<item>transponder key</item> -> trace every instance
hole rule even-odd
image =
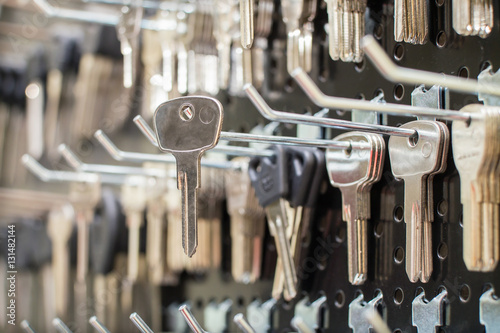
[[[154,120],[160,151],[172,153],[175,157],[177,164],[177,186],[182,195],[182,242],[185,253],[190,257],[195,253],[197,246],[197,189],[200,185],[200,160],[203,152],[214,147],[218,142],[221,130],[223,117],[223,107],[216,99],[205,97],[182,97],[171,100],[160,105],[155,112]]]

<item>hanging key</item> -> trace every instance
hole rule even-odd
[[[121,15],[118,23],[116,27],[117,29],[118,38],[120,41],[120,49],[123,56],[123,84],[125,88],[131,88],[134,83],[136,75],[136,52],[133,51],[138,49],[138,39],[142,21],[143,11],[142,0],[132,0],[130,6],[123,6],[121,9]]]
[[[49,213],[47,225],[47,231],[52,243],[52,264],[54,277],[55,295],[55,301],[56,313],[58,317],[66,318],[68,313],[69,297],[69,276],[70,272],[69,241],[74,229],[73,216],[74,212],[71,206],[64,206],[53,210]]]
[[[394,0],[394,35],[395,41],[400,42],[404,41],[413,44],[424,44],[428,38],[429,23],[428,19],[429,5],[429,0]]]
[[[260,206],[248,174],[248,164],[250,159],[246,157],[232,159],[232,161],[240,164],[241,168],[237,170],[229,170],[225,172],[226,183],[227,210],[231,219],[231,245],[232,249],[231,258],[231,269],[232,275],[235,281],[247,284],[255,282],[260,276],[260,271],[262,252],[262,243],[264,235],[264,223],[265,213],[262,207]]]
[[[406,271],[410,281],[415,283],[419,280],[424,283],[428,281],[432,272],[432,251],[428,251],[432,243],[431,223],[428,211],[428,176],[441,171],[444,150],[443,145],[447,143],[443,132],[445,128],[432,121],[419,120],[407,123],[400,127],[417,130],[418,135],[408,138],[392,136],[389,141],[389,153],[393,175],[397,178],[405,180],[404,215],[406,226]]]
[[[454,121],[452,128],[452,145],[454,162],[460,175],[461,187],[461,200],[463,207],[462,219],[463,227],[463,259],[469,271],[493,271],[497,265],[500,256],[498,206],[499,186],[496,180],[498,173],[498,163],[500,152],[499,144],[491,144],[499,141],[500,112],[498,108],[485,106],[477,104],[472,104],[465,107],[460,110],[472,115],[469,125],[463,122]]]
[[[254,0],[240,0],[240,26],[241,44],[243,48],[248,49],[252,47],[254,36]]]
[[[296,269],[298,264],[297,249],[301,246],[302,224],[302,218],[303,206],[305,205],[312,177],[312,173],[316,165],[316,161],[313,149],[301,147],[285,147],[285,160],[288,170],[289,191],[286,198],[291,208],[291,216],[287,230],[287,238],[290,245],[291,254],[294,260],[294,264]],[[288,294],[288,290],[284,290],[284,282],[283,267],[278,263],[276,269],[272,293],[276,298],[283,292],[283,296],[286,301],[290,301],[293,297]]]
[[[494,14],[493,1],[489,0],[486,1],[482,0],[452,0],[452,14],[453,28],[459,35],[468,36],[478,36],[485,39],[491,32],[494,26]]]
[[[284,287],[291,299],[296,296],[297,277],[294,263],[290,248],[290,244],[287,238],[287,229],[289,222],[287,217],[286,200],[284,199],[288,194],[289,189],[288,182],[288,169],[286,163],[281,163],[285,160],[283,147],[275,146],[276,157],[272,158],[262,157],[253,158],[250,162],[249,167],[249,175],[260,204],[265,208],[270,232],[275,240],[278,256],[278,262],[280,262],[283,268],[284,280]],[[277,298],[277,295],[272,296]]]
[[[200,160],[203,152],[214,147],[218,142],[222,125],[223,113],[222,105],[217,100],[206,97],[184,97],[171,100],[159,106],[154,117],[158,143],[161,151],[171,153],[176,157],[177,169],[178,188],[182,194],[182,224],[183,228],[182,237],[184,252],[190,257],[195,253],[197,245],[197,230],[196,226],[197,216],[197,207],[196,203],[197,189],[200,185]]]
[[[361,62],[363,55],[360,45],[360,39],[365,35],[365,22],[364,18],[367,0],[324,0],[327,2],[329,37],[329,49],[330,57],[334,60],[341,60],[345,62]]]
[[[300,20],[302,13],[304,0],[282,0],[281,4],[283,20],[286,26],[287,36],[287,48],[286,52],[287,58],[287,70],[290,75],[296,68],[300,66],[299,40],[300,36]]]
[[[259,89],[263,86],[266,76],[269,72],[267,69],[269,65],[268,60],[269,56],[266,56],[269,41],[268,38],[273,24],[272,15],[274,11],[274,1],[270,0],[257,0],[257,8],[255,32],[255,42],[251,50],[252,54],[251,56],[252,60],[252,81],[254,86]]]
[[[163,29],[158,30],[159,35],[163,61],[162,66],[162,79],[164,91],[171,92],[173,89],[175,81],[175,60],[177,52],[176,51],[177,29],[177,12],[165,10],[160,12],[159,14]]]
[[[362,284],[366,281],[368,266],[367,261],[368,257],[367,248],[367,221],[370,217],[370,190],[373,183],[379,181],[381,177],[385,151],[385,143],[380,135],[357,132],[350,132],[336,137],[334,141],[356,142],[368,144],[369,149],[362,149],[338,150],[329,149],[326,154],[326,160],[328,172],[332,186],[340,188],[342,195],[342,218],[347,224],[348,264],[348,278],[350,283],[356,285]]]
[[[236,21],[238,9],[238,2],[234,0],[225,0],[223,1],[216,1],[214,13],[214,26],[213,33],[217,43],[218,59],[219,63],[218,64],[219,73],[218,77],[219,87],[222,89],[227,89],[229,85],[230,68],[231,60],[231,45],[232,41],[237,34],[237,21]]]

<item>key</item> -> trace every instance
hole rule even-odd
[[[182,194],[182,240],[185,254],[192,257],[196,250],[197,244],[197,231],[196,224],[197,218],[196,203],[197,189],[200,185],[200,159],[203,152],[214,147],[219,139],[222,125],[223,111],[222,105],[217,100],[206,97],[185,97],[171,100],[159,106],[154,117],[160,151],[172,153],[176,159],[177,169],[178,188]]]
[[[252,60],[252,81],[254,86],[259,89],[263,86],[266,75],[268,72],[268,57],[266,57],[266,51],[268,47],[268,37],[270,33],[273,22],[272,17],[274,10],[274,1],[270,0],[257,0],[257,11],[255,31],[255,42],[251,50],[252,54],[251,56]]]
[[[287,70],[290,75],[293,71],[293,70],[300,66],[299,53],[299,48],[298,50],[299,43],[300,31],[299,27],[301,18],[304,0],[282,0],[281,3],[283,21],[286,25],[287,37]]]
[[[123,84],[125,88],[130,88],[134,85],[136,69],[135,62],[136,62],[134,49],[137,49],[139,32],[140,32],[143,13],[142,0],[133,0],[130,6],[123,6],[121,10],[121,15],[117,27],[118,38],[120,41],[120,49],[123,57]]]
[[[165,10],[160,12],[160,16],[165,28],[158,31],[159,37],[160,37],[163,62],[162,70],[163,91],[172,92],[175,81],[175,63],[176,51],[177,29],[177,12]]]
[[[327,4],[329,35],[329,49],[330,57],[334,60],[341,60],[345,62],[361,62],[363,55],[360,45],[360,39],[365,35],[365,24],[364,16],[366,9],[367,0],[326,0]]]
[[[348,277],[350,284],[359,285],[365,283],[367,276],[367,221],[370,217],[370,190],[373,183],[379,181],[381,177],[385,151],[385,143],[380,135],[357,132],[350,132],[338,136],[333,140],[340,141],[366,143],[370,149],[353,149],[349,151],[328,149],[326,155],[326,163],[331,185],[339,188],[342,194],[342,218],[347,223],[348,257]]]
[[[429,27],[428,16],[429,6],[427,0],[394,0],[394,35],[395,41],[400,42],[404,41],[413,44],[424,44],[428,38],[428,25]]]
[[[418,131],[418,137],[413,138],[391,137],[389,141],[389,153],[393,175],[397,178],[405,180],[405,196],[404,217],[406,225],[406,272],[411,282],[427,282],[432,270],[432,253],[429,249],[432,243],[430,222],[428,214],[428,188],[427,177],[440,171],[442,163],[444,149],[442,145],[446,143],[443,133],[444,127],[432,121],[420,120],[403,124],[402,128],[410,128]]]
[[[48,217],[47,231],[52,243],[52,264],[54,277],[55,295],[55,300],[56,316],[66,319],[69,305],[69,272],[70,268],[69,245],[68,243],[74,229],[73,218],[74,213],[72,208],[67,206],[63,206],[59,208],[51,210]]]
[[[458,34],[466,36],[478,36],[485,39],[491,32],[494,26],[494,10],[492,1],[464,0],[452,0],[452,14],[453,28]]]
[[[287,164],[288,170],[289,192],[286,198],[290,205],[292,214],[289,220],[289,227],[287,231],[287,237],[290,244],[290,249],[294,262],[295,268],[297,269],[298,260],[297,253],[298,244],[301,240],[302,230],[301,216],[303,211],[303,207],[306,201],[312,176],[312,172],[315,168],[316,162],[312,149],[299,147],[285,147],[285,159],[283,162]],[[275,278],[273,286],[273,295],[279,295],[284,291],[284,299],[288,301],[292,299],[287,290],[283,290],[284,279],[282,267],[278,262],[276,269]]]
[[[140,229],[143,223],[143,213],[147,203],[146,188],[146,178],[142,176],[128,176],[121,188],[121,198],[122,208],[125,214],[128,231],[128,255],[127,278],[132,284],[137,281],[139,269],[139,256],[140,252],[139,248],[140,236]]]
[[[150,120],[156,109],[159,104],[168,99],[168,94],[164,89],[163,80],[164,76],[160,75],[162,62],[162,50],[160,46],[160,38],[157,31],[148,30],[144,30],[143,34],[141,58],[144,65],[143,78],[144,92],[141,109],[141,115],[146,119]]]
[[[274,147],[277,156],[274,159],[257,157],[251,160],[249,166],[249,175],[260,204],[265,208],[270,232],[275,240],[278,257],[278,262],[280,262],[283,268],[284,280],[284,289],[287,290],[289,297],[294,298],[297,293],[296,287],[297,283],[297,278],[294,264],[286,231],[289,223],[287,218],[285,197],[288,195],[288,172],[286,164],[279,162],[284,160],[284,152],[283,148],[279,146]],[[279,297],[277,294],[272,297]]]
[[[86,332],[88,327],[86,307],[82,311],[82,304],[87,304],[87,286],[86,282],[89,262],[89,225],[93,222],[95,208],[101,198],[101,192],[100,183],[96,176],[96,181],[92,182],[70,183],[69,200],[73,206],[75,212],[77,229],[77,254],[76,279],[74,287],[75,291],[75,320],[79,328]]]
[[[302,25],[301,30],[299,41],[299,51],[300,67],[304,69],[304,71],[309,72],[312,70],[312,61],[313,63],[312,55],[313,47],[312,42],[314,30],[314,24],[313,22],[316,16],[317,6],[317,0],[305,0],[304,3],[302,14],[300,21]]]
[[[469,105],[460,110],[472,114],[470,125],[456,121],[452,124],[452,145],[454,162],[460,175],[461,187],[461,200],[463,207],[462,217],[463,229],[463,255],[465,263],[469,271],[493,271],[497,264],[499,256],[498,233],[499,223],[497,218],[491,215],[498,214],[498,203],[492,205],[497,208],[489,210],[491,206],[490,202],[498,201],[498,182],[493,180],[497,174],[499,148],[497,143],[498,137],[499,114],[497,109],[478,105]]]
[[[254,1],[252,0],[240,0],[240,27],[241,43],[242,47],[246,49],[251,49],[254,37],[254,7],[253,9]]]
[[[227,210],[231,218],[231,271],[233,277],[235,281],[246,284],[255,282],[260,276],[260,269],[262,258],[262,243],[264,235],[264,220],[265,214],[264,209],[260,206],[248,174],[248,164],[250,159],[246,157],[232,159],[232,161],[241,164],[241,169],[227,170],[225,174],[226,183]]]
[[[213,34],[217,42],[216,46],[218,54],[218,67],[219,69],[218,82],[220,89],[227,89],[229,84],[231,57],[231,43],[235,35],[235,29],[237,29],[237,20],[236,22],[238,7],[237,9],[238,2],[231,0],[215,1],[214,22],[214,29]]]

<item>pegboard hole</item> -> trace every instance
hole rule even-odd
[[[397,287],[394,293],[393,299],[395,304],[397,305],[401,305],[404,299],[404,293],[402,289]]]
[[[415,297],[419,295],[423,292],[424,292],[424,291],[423,287],[419,287],[421,286],[417,287],[415,293]]]
[[[402,84],[398,84],[394,86],[393,94],[395,99],[395,100],[399,101],[403,99],[405,91],[404,87]]]
[[[399,43],[397,43],[394,48],[394,53],[393,53],[395,61],[400,61],[403,59],[405,51],[403,45]]]
[[[196,304],[195,302],[197,308],[200,309],[202,309],[204,307],[204,303],[202,299],[200,299],[196,300]]]
[[[345,295],[343,291],[344,290],[338,289],[335,295],[334,302],[335,307],[339,308],[339,309],[343,307],[345,303]]]
[[[374,30],[374,36],[377,40],[381,40],[383,36],[384,28],[384,26],[380,23],[378,24],[377,24]]]
[[[395,248],[393,258],[394,256],[394,261],[396,264],[400,264],[402,263],[404,259],[405,253],[404,249],[400,246],[399,246]]]
[[[487,60],[488,61],[484,61],[481,65],[480,68],[480,72],[484,71],[485,70],[489,67],[492,67],[492,63],[491,62]]]
[[[458,76],[464,78],[469,78],[469,70],[467,66],[462,66],[458,71]]]
[[[338,243],[342,243],[345,241],[346,235],[346,229],[344,224],[342,224],[342,225],[338,227],[335,233],[335,239]]]
[[[382,222],[377,222],[374,228],[374,233],[377,238],[380,238],[382,236],[384,228],[384,226]]]
[[[365,62],[366,61],[362,60],[359,62],[354,64],[355,70],[359,73],[363,71],[365,67]]]
[[[392,332],[395,333],[401,333],[403,332],[399,329],[396,329]]]
[[[402,206],[399,205],[395,207],[393,217],[395,222],[399,222],[398,223],[403,221],[404,214],[404,210]]]
[[[445,46],[446,46],[447,40],[447,36],[445,32],[446,31],[440,31],[437,36],[436,39],[436,45],[441,48]]]
[[[415,147],[417,144],[419,140],[419,136],[417,131],[416,133],[408,138],[408,143],[411,147]]]
[[[435,1],[437,6],[440,7],[444,5],[445,1],[446,0],[437,0]]]
[[[460,289],[459,294],[460,300],[464,303],[468,302],[470,298],[471,291],[469,286],[466,284],[464,284]]]
[[[295,81],[290,77],[286,80],[284,88],[287,93],[292,93],[294,91],[295,87]]]
[[[336,114],[340,117],[344,116],[346,113],[346,111],[344,110],[336,110]]]
[[[442,200],[438,203],[437,207],[437,211],[438,215],[443,216],[445,216],[447,214],[448,210],[448,202],[446,200]]]
[[[243,297],[238,297],[237,299],[237,303],[238,307],[243,307],[245,305],[245,301]]]
[[[443,242],[438,245],[438,252],[437,254],[439,259],[444,260],[447,258],[448,254],[448,247],[446,243]]]

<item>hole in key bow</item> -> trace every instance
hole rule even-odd
[[[189,121],[193,119],[194,115],[194,108],[193,106],[189,104],[186,104],[181,106],[179,114],[181,119],[185,121]]]

